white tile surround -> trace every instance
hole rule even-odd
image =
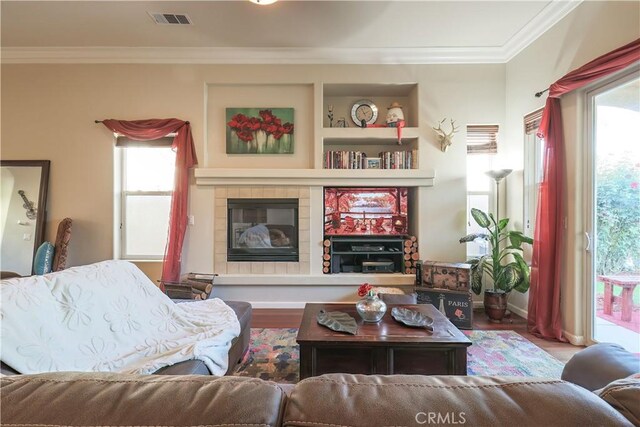
[[[311,239],[310,232],[310,188],[302,186],[215,186],[214,225],[214,265],[216,273],[223,275],[277,275],[281,276],[288,275],[307,275],[311,273],[310,262],[310,243]],[[299,262],[227,262],[227,202],[229,198],[233,199],[252,198],[286,198],[299,199],[299,218],[298,222],[299,244]]]

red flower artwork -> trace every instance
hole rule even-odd
[[[228,153],[293,153],[293,147],[292,143],[293,139],[294,125],[290,122],[283,123],[282,119],[275,114],[272,109],[263,109],[259,110],[257,115],[251,117],[251,109],[241,109],[248,114],[240,113],[233,114],[229,120],[229,111],[239,109],[227,109],[227,126],[232,131],[231,135],[237,137],[237,140],[229,141],[229,135],[227,141]],[[275,109],[280,111],[289,119],[293,118],[293,109]],[[244,143],[239,145],[234,145],[234,141]],[[283,141],[283,135],[288,135],[290,136]]]

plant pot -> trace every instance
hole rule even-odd
[[[491,322],[500,323],[504,317],[507,309],[507,301],[508,293],[503,292],[499,291],[494,291],[486,290],[484,293],[484,306],[485,312]]]

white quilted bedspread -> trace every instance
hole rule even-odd
[[[231,341],[240,334],[240,326],[234,311],[218,298],[176,305],[163,293],[134,265],[125,261],[106,261],[46,275],[2,280],[0,288],[1,360],[23,374],[57,371],[103,371],[146,374],[181,361],[193,359],[202,360],[214,375],[222,375],[226,372]]]

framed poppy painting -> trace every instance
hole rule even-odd
[[[226,154],[294,154],[294,108],[226,108]]]

